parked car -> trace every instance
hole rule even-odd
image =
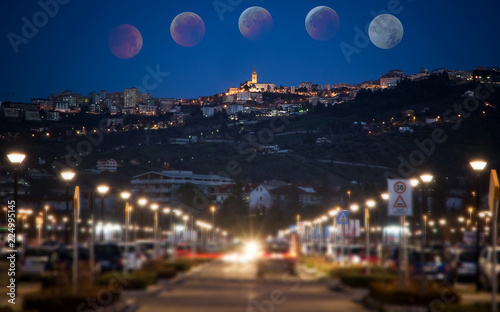
[[[123,270],[123,265],[122,254],[117,244],[112,242],[105,242],[101,243],[96,243],[94,246],[94,250],[95,260],[100,264],[101,272],[114,271],[118,271]]]
[[[451,261],[450,254],[441,250],[428,249],[423,251],[424,261],[424,265],[422,269],[421,260],[422,250],[412,251],[409,255],[409,263],[410,273],[415,276],[419,276],[423,273],[427,280],[447,281],[452,284],[454,283],[454,278],[450,263]]]
[[[73,245],[68,245],[70,246],[65,246],[52,250],[48,263],[45,271],[49,273],[57,271],[69,271],[72,269],[73,259]],[[78,265],[79,269],[84,270],[89,270],[90,258],[89,248],[82,246],[78,246]],[[96,261],[94,261],[94,274],[98,274],[101,270],[99,263]]]
[[[148,259],[152,259],[154,255],[154,241],[152,240],[137,240],[136,243],[137,244],[141,247],[142,252],[146,255]]]
[[[451,266],[454,276],[459,280],[470,280],[476,277],[477,260],[478,256],[474,248],[459,248],[450,250],[451,258]]]
[[[146,255],[144,254],[140,245],[135,243],[131,243],[127,244],[123,243],[120,243],[119,246],[122,257],[123,264],[126,266],[127,270],[137,270],[141,269],[143,265],[148,259]]]
[[[292,275],[296,275],[297,256],[296,251],[290,248],[290,244],[284,241],[268,241],[263,246],[261,255],[257,261],[257,276],[262,277],[265,272],[272,271],[284,271],[288,272]]]
[[[497,278],[499,281],[500,269],[500,248],[496,251],[497,255],[497,259],[496,264],[493,264],[493,257],[493,251],[492,247],[486,247],[481,251],[479,259],[479,264],[480,284],[483,289],[491,289],[492,285],[493,278]],[[493,265],[495,270],[495,275],[492,274]]]
[[[20,272],[22,276],[40,277],[46,272],[51,255],[55,248],[39,247],[30,247],[26,249],[26,250],[21,259]]]
[[[11,253],[12,250],[15,250],[17,255],[22,255],[27,247],[29,246],[29,242],[26,235],[18,234],[20,235],[16,235],[15,245],[13,247],[12,244],[13,242],[9,240],[9,236],[7,235],[0,249],[0,257],[4,258]]]

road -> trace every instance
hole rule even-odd
[[[232,264],[216,262],[208,265],[191,275],[178,285],[164,288],[158,295],[151,297],[140,297],[134,298],[134,304],[139,306],[138,312],[236,312],[275,312],[329,311],[350,312],[366,310],[359,304],[354,302],[355,295],[345,293],[339,293],[328,290],[325,283],[316,281],[301,271],[297,277],[279,273],[269,273],[260,279],[256,278],[255,264],[250,263],[242,264]]]

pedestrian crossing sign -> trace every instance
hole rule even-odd
[[[349,211],[347,210],[341,210],[337,215],[337,224],[348,224],[349,222]]]

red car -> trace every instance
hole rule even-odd
[[[187,243],[178,243],[175,248],[175,255],[178,257],[185,257],[191,255],[192,251],[191,245]]]

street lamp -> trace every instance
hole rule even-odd
[[[144,209],[140,209],[140,228],[144,228],[144,222],[143,218],[144,214]],[[143,208],[148,202],[149,201],[145,198],[141,198],[137,201],[139,205],[140,206]]]
[[[481,201],[480,196],[480,177],[481,173],[488,163],[480,160],[470,161],[471,166],[476,173],[476,208],[479,214],[480,208]],[[480,241],[479,221],[477,216],[476,219],[476,240],[475,244],[476,260],[476,291],[480,291],[479,290],[481,286],[480,283],[479,260],[480,248],[480,244],[479,239]],[[472,223],[472,217],[471,221]],[[472,212],[471,215],[472,216]]]
[[[420,176],[420,178],[424,184],[423,208],[422,215],[423,220],[422,225],[423,229],[423,234],[421,246],[422,250],[422,252],[427,243],[427,237],[425,221],[428,217],[429,213],[428,200],[428,184],[432,181],[433,177],[432,175],[428,174],[424,174]]]
[[[158,245],[157,241],[158,223],[158,213],[159,205],[155,203],[154,203],[150,206],[154,213],[154,233],[153,237],[154,243],[154,257],[156,258],[158,255],[158,251],[157,249]]]
[[[130,218],[131,208],[129,207],[128,200],[131,195],[128,191],[124,191],[120,193],[121,198],[126,201],[125,202],[125,254],[127,258],[125,259],[129,259],[128,255],[129,255],[128,237],[128,233],[130,222]],[[123,265],[124,274],[127,270],[127,265]]]
[[[368,200],[366,201],[365,210],[365,227],[366,247],[365,253],[366,263],[366,269],[367,275],[370,275],[370,263],[369,258],[370,260],[369,243],[369,235],[370,231],[369,224],[369,209],[375,207],[376,203],[374,200]]]
[[[109,188],[107,185],[101,185],[97,187],[98,194],[99,193],[101,196],[101,234],[100,241],[104,241],[104,223],[105,225],[104,218],[104,195],[108,192]]]
[[[189,218],[189,216],[188,215],[184,215],[183,217],[184,223],[184,236],[183,238],[186,242],[187,240],[187,221]]]
[[[14,166],[14,206],[17,207],[18,205],[18,171],[21,163],[22,163],[26,156],[25,154],[16,153],[12,153],[7,155],[9,160]],[[16,221],[16,214],[14,214],[14,224]]]
[[[48,224],[47,213],[48,215],[49,206],[47,205],[44,206],[45,212],[43,226],[43,232],[44,238],[49,239],[47,229]]]
[[[215,241],[215,214],[216,208],[213,204],[210,208],[210,209],[212,213],[212,241]]]
[[[70,181],[74,178],[75,174],[75,172],[71,171],[65,171],[60,173],[63,179],[66,183],[66,215],[68,218],[69,221],[70,219],[69,204],[69,187]],[[70,243],[69,234],[70,232],[71,222],[68,222],[65,226],[65,243],[68,244]]]
[[[172,229],[172,210],[168,207],[166,208],[164,208],[163,211],[164,214],[169,214],[170,216],[170,223],[169,230],[171,233]],[[167,234],[168,236],[168,232],[167,230]],[[167,240],[168,242],[168,237]]]

